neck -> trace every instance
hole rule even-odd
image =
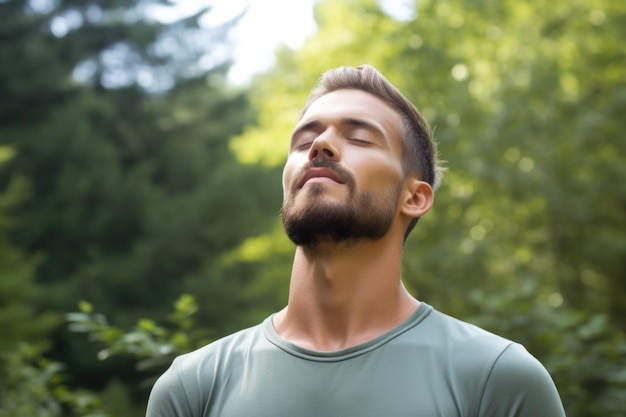
[[[402,242],[396,243],[390,239],[383,238],[377,241],[364,241],[338,244],[325,242],[312,247],[297,247],[291,279],[288,307],[275,316],[274,323],[279,334],[292,342],[311,349],[325,351],[337,350],[368,341],[397,326],[416,310],[419,303],[406,290],[401,281]]]

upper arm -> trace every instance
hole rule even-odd
[[[479,417],[566,417],[559,395],[552,379],[544,367],[519,344],[511,344],[500,356],[495,363],[486,382],[480,405]]]
[[[146,417],[196,417],[192,412],[187,395],[179,374],[176,361],[171,366],[165,373],[161,375],[152,388],[147,405]]]

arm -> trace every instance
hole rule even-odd
[[[186,392],[179,374],[176,359],[171,367],[157,380],[151,391],[147,406],[146,417],[197,417],[193,413],[190,407]]]
[[[501,355],[495,363],[485,386],[479,412],[479,417],[565,417],[563,406],[556,388],[550,376],[544,367],[519,344],[511,344]]]

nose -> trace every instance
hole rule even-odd
[[[327,158],[336,161],[339,159],[339,154],[340,154],[338,146],[336,144],[336,139],[333,138],[334,134],[328,131],[325,131],[315,139],[311,145],[308,156],[309,160],[313,160],[317,158]]]

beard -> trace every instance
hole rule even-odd
[[[326,202],[323,195],[327,186],[322,183],[312,184],[299,192],[309,194],[301,196],[307,199],[305,203],[296,204],[293,192],[283,203],[281,214],[284,230],[291,241],[298,246],[313,246],[323,241],[328,241],[332,243],[349,243],[364,240],[376,240],[382,237],[389,231],[394,219],[400,187],[393,189],[382,195],[374,195],[368,192],[356,192],[355,180],[347,173],[334,165],[331,161],[329,167],[340,173],[345,181],[344,185],[349,187],[349,194],[344,202]]]

